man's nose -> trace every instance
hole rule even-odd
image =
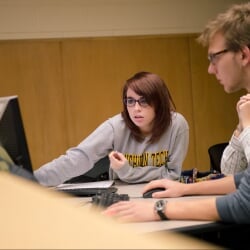
[[[211,74],[215,74],[216,72],[216,67],[211,63],[209,63],[208,69],[208,73]]]

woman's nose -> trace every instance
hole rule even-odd
[[[139,103],[140,102],[136,102],[134,108],[138,110],[139,109],[141,109],[141,107]]]

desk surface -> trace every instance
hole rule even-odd
[[[133,227],[140,233],[148,233],[160,231],[169,230],[180,232],[184,232],[188,231],[189,232],[193,230],[213,230],[214,227],[218,227],[220,224],[213,221],[206,221],[184,220],[170,220],[168,221],[158,221],[146,222],[132,223],[128,223],[128,225]],[[142,189],[145,184],[127,184],[116,180],[115,185],[118,189],[118,194],[128,194],[130,197],[130,199],[137,199],[145,201],[152,201],[157,199],[146,199],[142,198]],[[181,199],[204,199],[210,196],[186,196],[188,197],[170,198],[166,198],[166,200]],[[91,201],[91,198],[76,198],[76,204],[82,205],[89,204],[89,201]]]
[[[125,228],[138,233],[138,236],[148,234],[152,235],[160,233],[164,233],[164,235],[170,231],[177,232],[180,237],[182,233],[186,236],[192,236],[192,238],[200,239],[204,242],[212,243],[217,247],[229,248],[238,249],[238,243],[236,242],[248,241],[249,232],[250,230],[248,225],[242,225],[221,223],[212,221],[179,220],[169,220],[167,221],[154,221],[150,222],[130,223],[125,223],[120,225]],[[127,184],[120,182],[116,181],[115,185],[118,189],[118,194],[128,194],[130,197],[130,199],[136,199],[146,201],[152,201],[152,199],[146,199],[142,198],[142,189],[145,184]],[[212,196],[185,196],[187,197],[171,198],[165,198],[168,200],[179,199],[183,200],[202,199],[207,198]],[[82,206],[90,205],[92,198],[77,198],[73,201]]]

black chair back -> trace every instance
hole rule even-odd
[[[224,151],[228,144],[228,142],[222,142],[224,143],[219,143],[211,146],[210,148],[209,146],[208,152],[210,160],[210,170],[215,170],[221,173],[221,169],[220,167],[222,155]]]

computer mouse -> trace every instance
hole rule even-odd
[[[156,192],[163,191],[166,189],[164,188],[155,188],[151,189],[143,193],[143,198],[152,198],[152,194]]]

